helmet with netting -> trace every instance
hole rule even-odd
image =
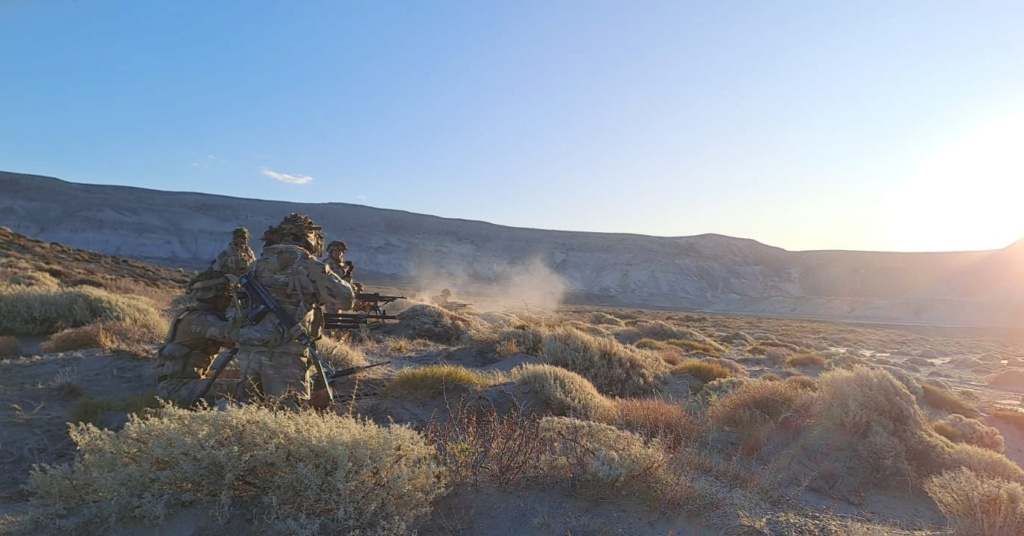
[[[187,294],[191,297],[198,300],[208,300],[216,297],[219,295],[231,295],[233,291],[233,285],[229,279],[223,272],[211,269],[201,272],[190,280],[187,287]]]
[[[329,254],[336,250],[339,250],[343,252],[347,251],[347,244],[343,241],[336,240],[329,243],[326,250],[328,254]]]
[[[250,234],[247,228],[243,227],[238,227],[233,230],[232,234],[233,238],[241,238],[248,239],[250,238]]]
[[[282,244],[289,244],[301,247],[314,256],[321,256],[323,249],[323,238],[320,226],[316,225],[308,216],[295,213],[291,213],[283,219],[279,225],[269,227],[263,236],[264,247]]]

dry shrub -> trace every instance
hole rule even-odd
[[[541,346],[543,339],[543,330],[539,328],[531,326],[519,326],[515,328],[501,332],[498,337],[497,348],[497,353],[502,357],[507,357],[514,354],[521,353],[536,356],[541,353]]]
[[[1004,440],[998,429],[986,425],[975,419],[968,418],[958,414],[954,414],[934,424],[933,429],[951,441],[966,443],[991,450],[1002,454],[1005,449]],[[953,432],[952,437],[948,434],[950,428]]]
[[[706,383],[719,379],[725,379],[733,376],[732,371],[726,366],[715,360],[691,359],[685,359],[679,364],[672,367],[671,374],[689,374],[697,378]]]
[[[538,364],[518,366],[510,372],[511,378],[521,390],[534,392],[556,415],[581,417],[587,419],[594,419],[613,411],[613,404],[605,397],[583,376],[557,366]]]
[[[586,320],[592,324],[601,325],[608,325],[616,327],[623,327],[626,325],[623,321],[616,317],[603,312],[594,312],[586,317]]]
[[[925,483],[924,488],[946,516],[950,519],[956,536],[1016,536],[1024,533],[1024,488],[1019,483],[984,477],[962,468],[943,473],[930,479]]]
[[[452,365],[429,365],[431,366],[405,368],[400,370],[396,377],[383,388],[382,394],[386,396],[399,397],[405,396],[421,398],[427,398],[441,395],[450,389],[473,389],[490,386],[504,379],[499,376]]]
[[[500,486],[506,486],[521,482],[539,474],[541,456],[547,447],[542,440],[539,431],[539,420],[516,409],[501,415],[492,408],[482,412],[467,411],[463,405],[457,405],[448,419],[442,422],[432,421],[426,432],[429,442],[435,446],[451,481],[458,484],[494,483]]]
[[[62,330],[40,345],[41,349],[47,353],[71,351],[94,348],[127,353],[144,358],[153,354],[153,345],[163,339],[169,327],[161,315],[150,318],[153,324],[143,324],[120,321],[108,321],[95,323],[90,325]]]
[[[790,355],[786,362],[787,366],[794,367],[821,367],[828,361],[823,357],[816,353],[808,352],[801,352]]]
[[[546,417],[541,420],[539,432],[543,442],[549,447],[541,462],[547,479],[565,479],[572,490],[603,498],[625,495],[631,493],[655,493],[664,486],[669,459],[659,440],[646,440],[641,436],[603,424],[566,417]]]
[[[748,346],[755,344],[755,339],[746,333],[739,331],[741,332],[733,332],[723,336],[719,337],[719,341],[726,344]]]
[[[712,344],[703,341],[682,339],[670,339],[663,342],[666,344],[679,348],[685,352],[698,352],[706,354],[709,356],[717,357],[721,355],[722,347],[716,343]]]
[[[818,387],[818,381],[814,378],[802,375],[794,375],[796,376],[791,376],[785,379],[784,382],[794,388],[812,391],[817,391]]]
[[[700,346],[712,349],[716,354],[725,350],[722,346],[711,338],[701,333],[690,329],[678,327],[663,321],[655,320],[656,321],[643,322],[639,323],[634,327],[641,337],[664,341],[675,341],[675,344],[680,344],[684,341],[689,341],[693,343],[699,343]]]
[[[988,449],[965,443],[957,443],[950,446],[943,456],[939,458],[942,464],[936,473],[944,469],[953,469],[964,467],[982,476],[1014,482],[1024,485],[1024,470],[1014,462],[1010,460],[1004,455]]]
[[[148,299],[135,296],[119,296],[104,290],[88,287],[52,290],[16,287],[0,287],[0,332],[27,335],[39,335],[55,333],[65,329],[84,326],[97,322],[120,321],[150,329],[156,326],[163,326],[160,338],[166,331],[168,323]]]
[[[48,273],[37,271],[30,271],[11,275],[8,279],[9,284],[46,290],[54,290],[60,287],[60,281]]]
[[[632,345],[638,349],[645,350],[660,350],[664,349],[668,346],[666,343],[652,339],[646,338],[637,341]]]
[[[955,393],[937,386],[931,383],[926,382],[920,384],[922,395],[922,400],[929,406],[949,413],[962,415],[968,417],[976,417],[980,414],[974,407],[960,399]]]
[[[208,506],[224,519],[232,507],[259,508],[260,518],[274,524],[277,531],[293,534],[311,534],[329,532],[388,535],[408,532],[413,521],[429,512],[431,501],[444,491],[443,469],[435,462],[435,452],[416,431],[400,426],[380,426],[369,422],[311,412],[279,412],[253,406],[223,411],[190,411],[167,407],[146,418],[132,417],[120,432],[110,432],[87,425],[70,426],[70,433],[78,448],[73,466],[36,466],[27,483],[37,502],[61,511],[76,507],[79,516],[53,515],[54,529],[77,533],[113,526],[126,517],[160,522],[176,509],[191,505]]]
[[[476,325],[470,318],[450,312],[442,308],[426,304],[416,304],[401,312],[397,315],[403,329],[407,330],[411,337],[423,339],[444,344],[454,344],[467,337]]]
[[[758,379],[745,382],[730,393],[713,401],[707,409],[707,416],[710,424],[735,432],[740,442],[739,448],[742,453],[753,454],[761,450],[770,436],[777,432],[791,432],[799,429],[808,418],[807,400],[813,395],[806,390],[796,389],[784,383]]]
[[[553,364],[580,374],[592,382],[602,393],[615,396],[641,395],[655,391],[668,368],[656,355],[633,348],[624,346],[613,339],[595,337],[570,327],[560,327],[545,335],[542,344],[542,355]]]
[[[364,353],[358,348],[354,347],[350,344],[327,337],[325,337],[316,342],[317,349],[321,356],[336,369],[341,369],[360,366],[366,366],[368,362]]]
[[[18,357],[21,353],[20,343],[16,337],[10,336],[0,336],[0,359],[7,358]]]
[[[665,400],[651,399],[616,399],[615,410],[606,416],[605,423],[650,438],[657,438],[672,448],[677,448],[692,441],[700,435],[702,426],[681,404]]]
[[[825,373],[818,379],[818,391],[811,401],[810,430],[801,441],[811,458],[831,466],[842,475],[862,479],[864,483],[887,485],[912,483],[918,475],[931,473],[941,461],[941,444],[906,386],[884,370],[856,366],[853,370],[836,370]]]

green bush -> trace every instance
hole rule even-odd
[[[129,517],[158,522],[180,507],[205,504],[223,516],[235,505],[260,509],[258,519],[269,521],[277,531],[293,534],[311,534],[329,532],[390,535],[410,531],[411,522],[429,512],[431,501],[444,491],[443,469],[436,464],[434,451],[417,432],[402,426],[382,426],[345,417],[307,412],[279,412],[253,406],[223,411],[192,411],[166,407],[145,418],[132,417],[120,432],[111,432],[88,425],[70,426],[70,433],[78,448],[74,465],[35,467],[27,485],[41,506],[62,509],[80,508],[83,515],[55,517],[58,530],[77,533],[100,530]]]

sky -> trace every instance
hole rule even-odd
[[[676,236],[712,233],[744,238],[791,250],[950,251],[1000,249],[1024,237],[1024,2],[902,1],[884,2],[632,1],[278,1],[0,0],[0,170],[51,176],[72,181],[311,203],[340,202],[531,228]]]

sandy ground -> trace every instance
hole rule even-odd
[[[81,399],[93,398],[127,402],[153,392],[152,365],[150,361],[92,350],[0,360],[0,533],[18,533],[17,522],[28,510],[28,493],[22,488],[34,463],[70,463],[75,449],[68,436],[66,420]],[[433,514],[417,530],[427,536],[486,534],[491,535],[676,535],[759,534],[750,528],[713,526],[699,520],[627,500],[594,502],[575,498],[559,490],[502,490],[489,487],[461,487],[436,502]],[[922,379],[940,379],[953,388],[973,393],[978,409],[1019,405],[1023,384],[990,384],[994,373],[1007,368],[1003,363],[980,367],[977,355],[952,354],[928,361],[886,353],[884,348],[860,351],[869,363],[902,368]],[[871,493],[855,504],[807,489],[793,502],[804,509],[913,529],[926,528],[939,535],[946,520],[927,497],[889,491]],[[469,349],[427,347],[398,354],[367,355],[372,362],[390,358],[395,368],[447,363],[488,370],[505,370],[538,359],[521,354],[496,362]],[[179,511],[161,527],[128,524],[113,534],[157,534],[169,536],[192,536],[218,531],[243,534],[257,529],[242,513],[225,527],[215,524],[202,510]],[[363,382],[358,411],[382,421],[425,423],[443,411],[443,401],[414,402],[383,399],[374,395],[371,382]],[[985,422],[1001,431],[1006,443],[1006,456],[1024,467],[1024,432],[1001,421],[982,417]],[[123,412],[111,411],[99,416],[98,423],[116,430],[126,420]],[[757,375],[782,369],[753,370]]]

